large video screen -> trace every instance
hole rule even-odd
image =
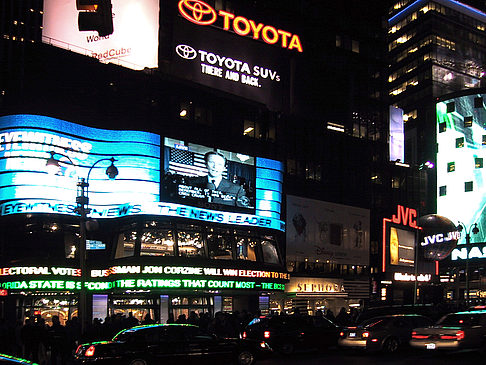
[[[476,222],[480,232],[471,236],[471,242],[484,242],[486,238],[486,217],[484,213],[486,206],[486,168],[484,164],[486,157],[486,121],[485,94],[472,94],[439,102],[436,106],[437,120],[437,143],[438,147],[436,171],[437,175],[437,213],[446,217],[456,224],[462,222],[468,230]],[[459,244],[465,243],[465,234],[460,239]]]
[[[151,68],[158,67],[159,6],[159,0],[111,0],[114,30],[112,34],[100,37],[96,31],[78,31],[78,17],[79,13],[77,9],[76,0],[44,0],[43,29],[43,42],[61,48],[95,58],[104,63],[113,63],[136,70],[142,70],[146,67]]]
[[[83,178],[90,184],[87,191],[92,217],[106,217],[120,215],[121,206],[128,203],[139,204],[159,202],[160,168],[160,136],[151,133],[135,131],[120,131],[91,128],[54,118],[36,115],[12,115],[0,117],[0,205],[1,215],[20,213],[42,213],[75,214],[78,180]],[[113,156],[119,174],[114,181],[105,174]],[[48,160],[52,157],[58,162],[59,168],[53,173],[49,173]]]
[[[162,182],[162,200],[169,202],[218,211],[244,213],[280,219],[283,174],[281,162],[256,157],[243,154],[209,147],[169,138],[164,139],[164,176]]]

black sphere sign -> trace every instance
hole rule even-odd
[[[436,214],[431,214],[419,218],[418,224],[421,228],[420,233],[420,247],[424,254],[424,258],[432,260],[442,260],[446,258],[456,246],[460,236],[460,232],[458,232],[455,224],[447,218]]]

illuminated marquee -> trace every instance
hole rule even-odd
[[[244,290],[248,289],[259,290],[272,290],[285,291],[285,285],[280,283],[275,283],[271,282],[265,283],[261,283],[253,281],[212,280],[198,279],[200,280],[188,279],[125,279],[105,282],[86,282],[85,287],[91,291],[95,291],[115,289],[132,289],[136,290],[149,289],[205,289],[209,290],[222,289],[240,289]],[[49,280],[32,280],[30,281],[15,281],[5,282],[0,285],[3,290],[59,290],[81,290],[81,282],[77,281]]]
[[[418,274],[416,278],[414,274],[395,272],[394,275],[394,280],[399,281],[411,281],[428,282],[431,280],[432,276],[431,274]]]
[[[279,43],[281,47],[291,50],[295,49],[299,52],[303,52],[302,46],[299,36],[284,30],[278,29],[269,25],[265,25],[261,23],[257,23],[242,16],[237,16],[234,14],[221,10],[217,13],[210,5],[200,0],[180,0],[178,6],[180,15],[192,23],[205,26],[214,24],[217,20],[219,15],[223,20],[223,29],[226,31],[232,31],[241,36],[249,36],[256,40],[261,39],[268,44],[275,44]]]
[[[344,288],[343,281],[338,279],[334,280],[327,279],[311,278],[292,278],[287,286],[287,291],[293,293],[310,293],[319,293],[335,295],[340,295],[344,294],[347,295]]]
[[[124,266],[114,266],[104,270],[91,270],[90,276],[94,278],[99,277],[106,277],[118,274],[157,274],[176,275],[219,276],[245,278],[281,279],[286,280],[290,280],[290,274],[283,272],[256,270],[250,270],[226,268],[194,267],[178,266],[127,265]]]
[[[0,276],[6,276],[29,275],[51,275],[68,276],[81,277],[81,270],[76,268],[54,267],[45,267],[10,267],[0,268]]]

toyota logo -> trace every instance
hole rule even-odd
[[[197,51],[193,48],[190,46],[181,44],[176,47],[176,53],[182,58],[189,60],[195,59],[197,56]]]
[[[199,25],[208,25],[212,24],[216,21],[217,15],[215,10],[210,6],[204,2],[199,0],[179,0],[178,6],[180,13],[183,17],[192,22]]]

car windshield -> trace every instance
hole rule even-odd
[[[457,313],[455,314],[451,314],[447,315],[437,322],[438,325],[447,326],[474,326],[480,324],[480,314],[467,314],[463,313],[459,314]]]

